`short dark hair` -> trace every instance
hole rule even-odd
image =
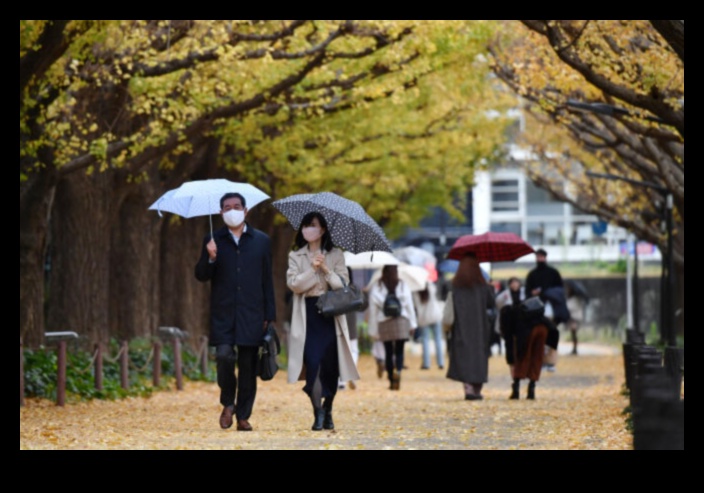
[[[303,228],[312,225],[313,220],[317,218],[321,227],[325,229],[325,232],[321,240],[321,247],[328,252],[332,250],[334,247],[326,219],[321,213],[314,211],[305,215],[301,221],[295,240],[295,245],[296,249],[303,248],[308,243],[303,236],[302,231]]]
[[[540,248],[534,253],[537,255],[539,255],[547,257],[548,254],[547,253],[544,249]]]
[[[224,202],[229,199],[236,198],[238,198],[241,202],[243,208],[246,208],[246,200],[242,194],[234,192],[229,192],[225,194],[224,194],[220,200],[220,209],[222,210],[224,207]]]

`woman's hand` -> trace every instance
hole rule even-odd
[[[326,264],[324,254],[318,252],[313,259],[312,266],[316,271],[320,270],[322,272],[327,275],[329,271]]]

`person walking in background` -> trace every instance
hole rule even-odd
[[[217,379],[220,390],[220,402],[223,407],[219,422],[222,429],[230,429],[236,417],[238,431],[252,431],[250,420],[257,392],[257,366],[258,352],[268,324],[276,320],[270,237],[245,222],[248,211],[245,198],[239,193],[227,193],[220,200],[221,214],[226,226],[205,238],[200,257],[195,268],[195,277],[202,282],[210,282],[210,333],[209,344],[216,348]]]
[[[332,415],[333,403],[337,393],[339,381],[357,381],[359,377],[351,345],[346,316],[324,317],[318,312],[316,304],[320,296],[330,289],[338,289],[349,282],[349,272],[346,266],[343,252],[333,244],[325,217],[316,211],[305,215],[296,236],[293,249],[290,253],[287,274],[287,284],[293,293],[293,310],[289,342],[288,365],[288,383],[305,382],[304,391],[311,401],[314,417],[312,431],[331,430],[335,428]]]
[[[577,293],[573,282],[568,281],[565,286],[567,301],[567,307],[569,311],[570,317],[566,324],[567,327],[570,332],[573,345],[571,355],[578,355],[578,331],[584,319],[585,313],[585,301]]]
[[[411,291],[408,285],[399,278],[398,265],[385,265],[382,270],[382,274],[380,280],[372,285],[369,295],[370,323],[370,334],[384,343],[386,372],[390,383],[390,390],[400,390],[401,375],[404,367],[404,358],[405,344],[409,339],[418,326]]]
[[[492,356],[491,348],[496,345],[498,348],[498,354],[502,354],[502,339],[498,329],[498,310],[495,303],[489,308],[487,308],[487,314],[491,328],[492,328],[490,336],[490,348],[489,357]],[[489,292],[489,296],[495,301],[498,294],[495,282],[490,277],[484,276],[487,281],[487,289]]]
[[[444,369],[444,356],[443,335],[441,326],[442,316],[442,310],[437,295],[437,288],[435,283],[428,282],[425,290],[413,292],[413,296],[414,304],[417,316],[418,328],[417,332],[422,344],[422,363],[421,370],[428,370],[431,366],[431,360],[430,339],[433,338],[436,362],[439,369]]]
[[[359,356],[358,324],[358,313],[366,310],[367,306],[366,305],[358,311],[353,311],[346,314],[348,331],[350,340],[350,345],[355,366],[358,366]],[[356,386],[355,382],[351,380],[347,382],[340,379],[338,386],[340,390],[344,390],[348,385],[350,389],[355,390]],[[347,267],[348,271],[348,276],[350,280],[349,285],[354,285],[353,276],[352,268]],[[368,296],[363,292],[365,298]]]
[[[555,326],[570,319],[564,294],[564,285],[562,277],[559,271],[547,263],[547,252],[543,249],[538,249],[535,253],[537,266],[528,273],[525,285],[526,293],[530,296],[538,296],[546,306],[546,315],[552,322]],[[559,342],[559,331],[550,331],[546,344],[545,366],[547,371],[552,372],[556,371],[557,353],[557,346]]]
[[[495,306],[495,299],[490,293],[475,254],[469,253],[460,260],[457,272],[452,282],[452,288],[448,295],[443,316],[443,325],[448,331],[448,353],[449,363],[447,378],[463,383],[466,400],[483,400],[482,387],[488,382],[490,345],[492,328],[487,315],[487,309]]]
[[[515,337],[514,318],[517,314],[520,303],[526,299],[525,289],[518,277],[511,277],[508,282],[508,287],[500,292],[496,297],[496,305],[499,315],[498,325],[501,336],[504,340],[505,353],[505,357],[512,378],[515,378],[514,368],[515,362]]]
[[[527,399],[531,400],[535,399],[535,389],[542,370],[546,343],[551,324],[542,310],[535,313],[527,313],[521,308],[521,304],[526,300],[526,294],[519,278],[513,277],[509,281],[509,287],[497,295],[497,307],[499,307],[499,319],[500,331],[505,342],[506,352],[506,359],[513,382],[510,396],[512,400],[519,399],[520,393],[520,380],[529,379]],[[557,330],[553,325],[552,330]]]

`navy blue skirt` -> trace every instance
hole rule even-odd
[[[316,378],[319,374],[322,387],[322,397],[326,398],[335,396],[337,392],[339,379],[339,368],[336,330],[334,317],[324,317],[319,314],[315,305],[318,300],[317,296],[305,298],[306,306],[306,336],[304,348],[304,363],[306,370],[306,384],[303,389],[310,397],[312,393]]]

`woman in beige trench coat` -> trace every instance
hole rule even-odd
[[[286,283],[293,294],[293,307],[290,333],[288,339],[288,383],[305,382],[304,391],[311,399],[314,415],[313,431],[333,430],[332,405],[338,389],[338,381],[358,381],[359,375],[353,358],[345,314],[330,319],[319,315],[315,306],[319,296],[328,290],[342,288],[342,280],[349,284],[349,277],[342,250],[333,245],[324,215],[313,211],[304,217],[295,240],[294,250],[290,252]]]

